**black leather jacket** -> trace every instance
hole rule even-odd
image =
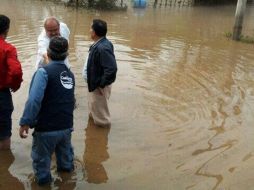
[[[101,38],[97,43],[90,47],[90,51],[87,65],[87,79],[89,93],[90,92],[94,91],[97,87],[103,88],[108,85],[109,85],[115,81],[116,77],[117,70],[117,66],[115,57],[114,52],[114,48],[111,42],[105,37]]]

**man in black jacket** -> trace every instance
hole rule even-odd
[[[100,126],[110,126],[111,123],[110,118],[110,113],[108,107],[108,102],[111,92],[111,84],[116,80],[117,66],[116,61],[114,53],[114,48],[111,42],[106,38],[107,30],[107,24],[105,21],[98,19],[94,19],[90,30],[91,38],[95,43],[90,47],[89,52],[88,58],[85,62],[83,72],[84,79],[87,80],[88,88],[88,99],[89,115],[93,118],[95,125]]]

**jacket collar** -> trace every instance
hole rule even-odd
[[[64,65],[65,64],[64,60],[60,61],[52,60],[48,63],[51,64],[63,64]]]
[[[95,48],[101,43],[105,40],[106,40],[106,37],[103,37],[101,38],[93,44],[90,46],[89,51],[90,51]]]

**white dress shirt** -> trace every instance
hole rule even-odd
[[[38,50],[36,64],[36,69],[37,69],[43,65],[44,63],[43,55],[47,53],[47,49],[49,46],[50,39],[46,34],[46,32],[44,28],[38,37],[37,42],[38,40]],[[70,30],[69,29],[65,23],[60,22],[60,35],[69,41]],[[65,65],[66,64],[68,68],[70,67],[68,59],[66,57],[65,61]]]

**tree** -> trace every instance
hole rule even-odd
[[[248,0],[238,0],[237,5],[235,16],[235,24],[233,30],[233,40],[239,40],[240,38],[241,33],[242,31],[242,27],[244,15],[246,7],[247,1]]]

